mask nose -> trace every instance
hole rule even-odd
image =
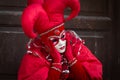
[[[60,47],[61,45],[62,47],[62,42],[63,42],[60,38],[58,43]]]

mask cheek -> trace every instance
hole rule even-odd
[[[64,53],[66,49],[66,40],[59,42],[55,45],[56,50],[60,53]]]
[[[58,52],[60,52],[60,45],[59,47],[56,43],[55,47]]]
[[[58,42],[52,42],[54,46],[57,45]]]

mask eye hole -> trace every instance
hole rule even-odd
[[[61,38],[62,39],[66,36],[64,35],[62,35]]]
[[[50,39],[55,46],[57,44],[59,39],[57,38],[50,38]]]
[[[64,32],[61,36],[61,39],[64,40],[65,38],[65,34]]]

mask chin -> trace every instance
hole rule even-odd
[[[66,51],[65,50],[63,51],[59,51],[60,54],[62,54]]]

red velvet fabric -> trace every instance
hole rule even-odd
[[[51,80],[59,80],[61,74],[60,72],[56,70],[51,68],[51,62],[50,62],[45,58],[46,54],[48,54],[46,50],[46,49],[43,48],[44,45],[42,45],[40,40],[39,39],[35,39],[31,44],[31,48],[27,49],[32,51],[32,53],[29,53],[29,52],[25,54],[21,62],[20,67],[18,73],[18,80],[48,80],[46,79]],[[91,52],[82,42],[81,40],[76,37],[72,31],[69,31],[69,32],[71,36],[72,54],[73,52],[74,58],[75,56],[78,61],[74,65],[70,67],[70,73],[68,77],[68,80],[102,80],[102,64]],[[33,55],[35,54],[36,54],[36,53],[40,55],[39,56],[37,55]],[[38,45],[39,46],[35,46],[34,44]]]

